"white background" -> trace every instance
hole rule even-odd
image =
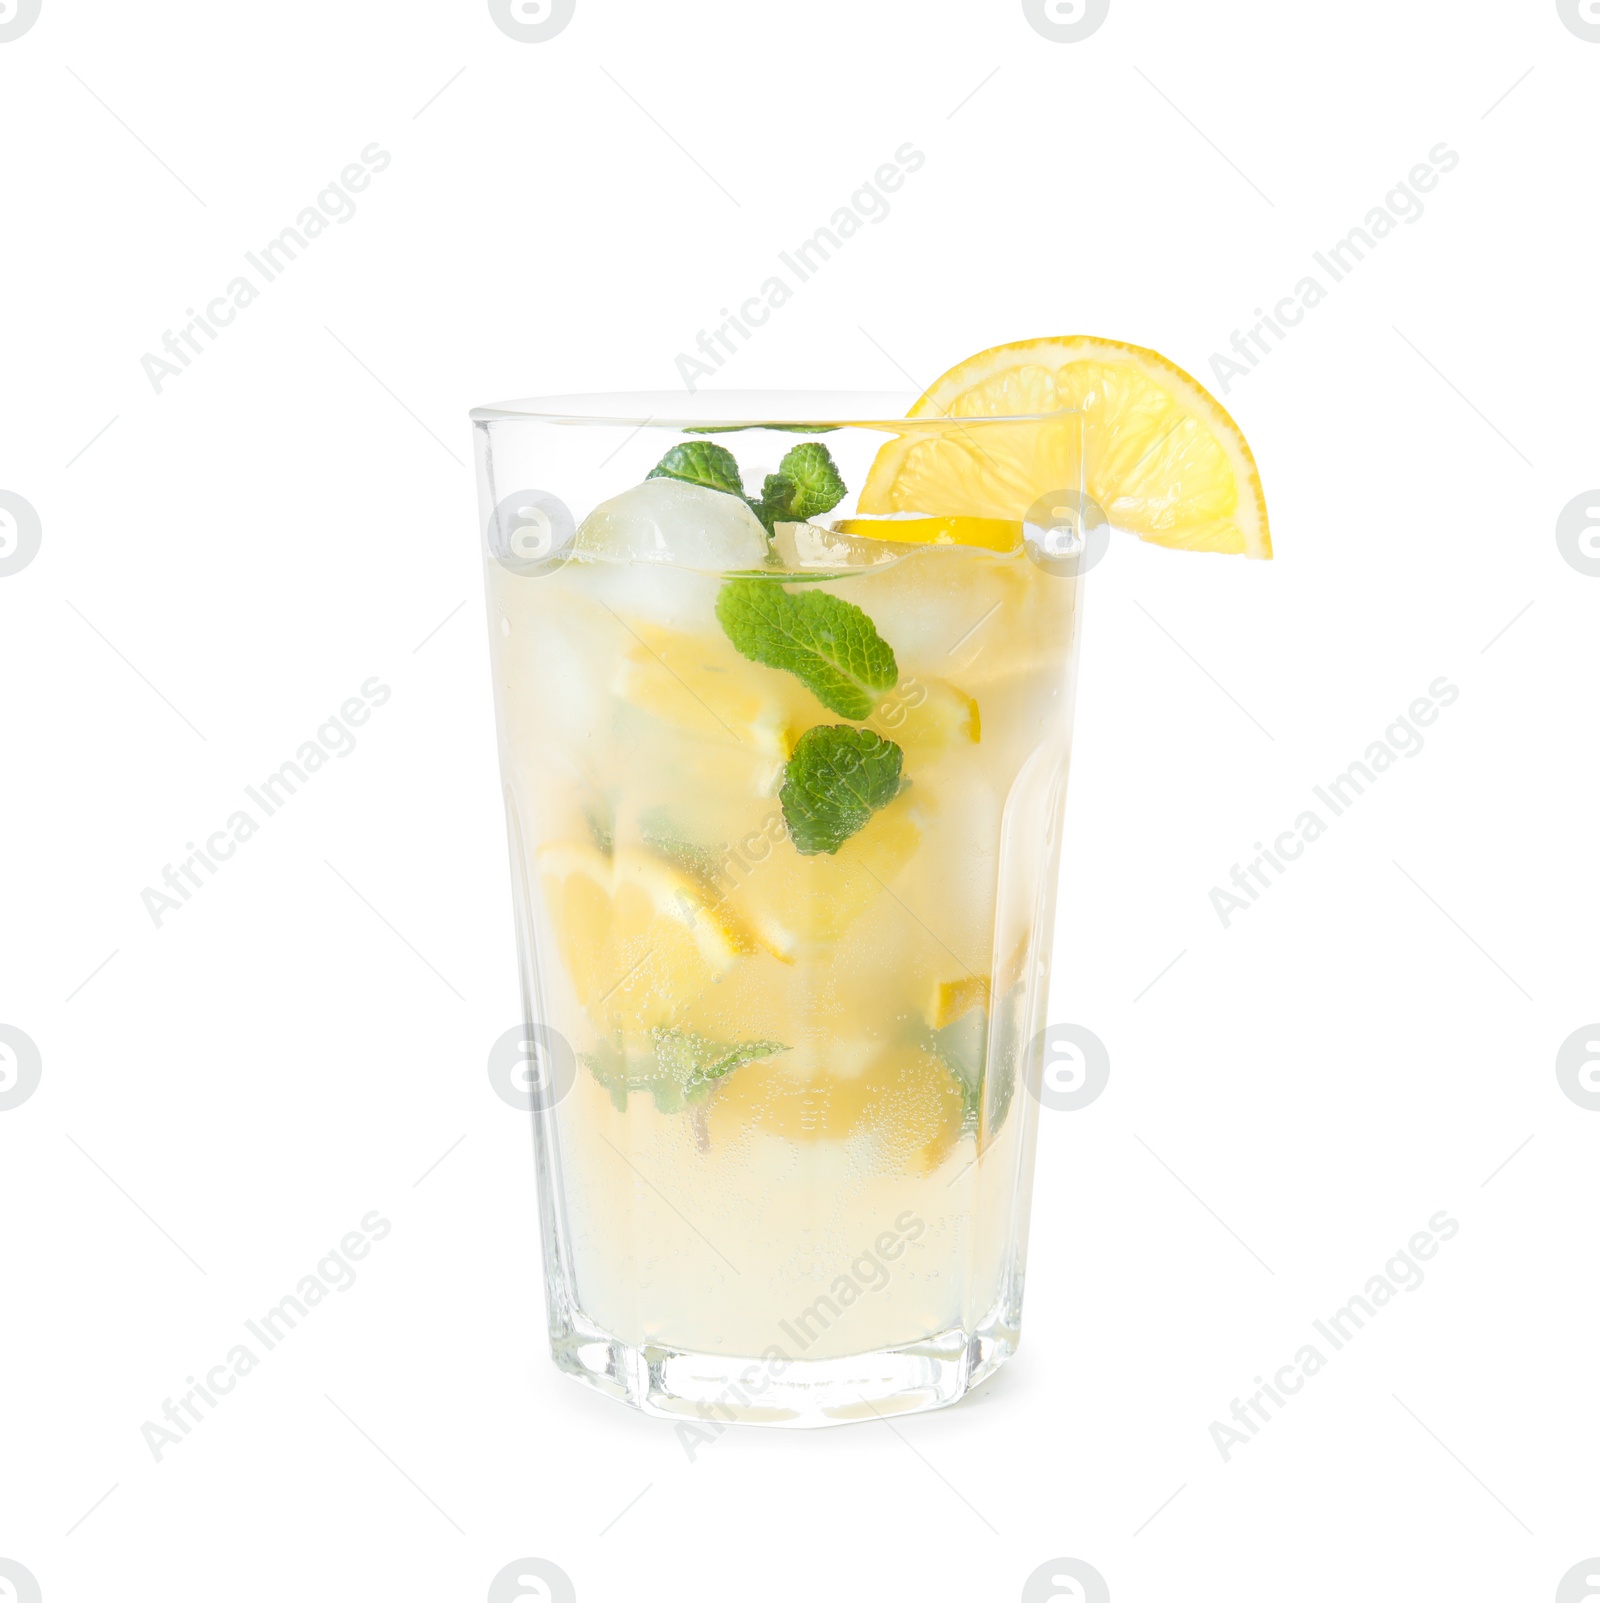
[[[475,4],[44,4],[36,26],[0,50],[0,485],[39,510],[41,553],[0,585],[4,747],[0,1018],[38,1043],[42,1083],[0,1121],[0,1553],[36,1576],[44,1599],[483,1599],[496,1572],[524,1555],[558,1563],[584,1603],[637,1598],[1012,1598],[1054,1556],[1092,1563],[1118,1603],[1147,1599],[1545,1599],[1599,1543],[1594,1362],[1597,1115],[1562,1094],[1553,1067],[1561,1041],[1597,1016],[1594,657],[1600,584],[1561,558],[1558,512],[1598,482],[1593,174],[1600,49],[1563,25],[1555,4],[1118,0],[1092,39],[1051,43],[1011,0],[991,4],[588,0],[552,42],[515,43]],[[1279,559],[1263,565],[1118,545],[1090,582],[1053,1016],[1094,1030],[1112,1053],[1110,1089],[1084,1112],[1044,1114],[1022,1355],[963,1406],[910,1420],[813,1433],[731,1431],[691,1463],[673,1432],[558,1377],[546,1353],[528,1125],[490,1090],[484,1058],[518,1009],[464,413],[503,395],[676,385],[675,357],[909,140],[927,163],[714,381],[736,387],[908,388],[991,343],[1083,331],[1151,344],[1197,374],[1442,140],[1460,165],[1227,399],[1261,461]],[[373,674],[394,692],[337,760],[157,930],[139,897]],[[338,1292],[158,1464],[139,1430],[374,1208],[393,1229]],[[1224,929],[1207,896],[1443,674],[1460,699],[1271,891]],[[1207,1430],[1443,1208],[1460,1233],[1288,1407],[1225,1464]],[[375,140],[393,157],[358,202],[158,395],[140,361]]]

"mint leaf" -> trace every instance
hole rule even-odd
[[[662,1077],[682,1084],[687,1091],[719,1078],[746,1063],[776,1055],[789,1049],[784,1043],[762,1040],[731,1043],[717,1041],[675,1028],[657,1027],[652,1033],[658,1071]]]
[[[774,525],[778,518],[790,519],[791,515],[786,509],[794,490],[793,482],[780,474],[766,475],[761,499],[748,502],[770,538],[775,534]]]
[[[583,1055],[586,1063],[611,1094],[615,1105],[624,1112],[630,1091],[648,1091],[658,1111],[671,1114],[704,1099],[714,1082],[741,1065],[790,1050],[784,1043],[762,1040],[732,1043],[716,1041],[674,1028],[658,1027],[651,1031],[649,1050],[642,1050],[642,1043],[630,1047],[605,1044],[598,1053]]]
[[[648,1091],[658,1111],[670,1115],[706,1098],[714,1082],[741,1065],[790,1050],[784,1043],[761,1040],[731,1043],[712,1040],[675,1028],[657,1027],[651,1031],[648,1048],[639,1036],[600,1042],[594,1052],[579,1054],[585,1065],[607,1091],[618,1110],[626,1112],[630,1092]]]
[[[697,441],[679,443],[668,451],[646,478],[665,477],[743,497],[743,486],[736,460],[727,448],[709,441]]]
[[[896,795],[901,785],[902,748],[870,731],[843,725],[815,726],[803,734],[787,764],[779,798],[792,840],[800,854],[834,853]]]
[[[845,484],[827,447],[819,442],[808,442],[796,446],[786,453],[779,465],[778,475],[792,484],[784,514],[786,521],[804,521],[834,507],[847,493]]]
[[[784,456],[777,473],[766,475],[760,500],[749,503],[771,536],[776,520],[802,522],[834,507],[848,491],[827,448],[819,443],[806,443],[793,448]]]
[[[899,671],[891,648],[882,640],[868,615],[853,604],[825,592],[811,591],[796,594],[769,580],[738,578],[725,581],[716,601],[716,616],[733,644],[746,658],[797,676],[825,707],[849,719],[866,720],[880,695],[896,686]]]

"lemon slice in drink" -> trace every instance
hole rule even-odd
[[[935,989],[927,1011],[928,1022],[935,1029],[942,1029],[977,1009],[988,1009],[990,998],[990,983],[987,977],[970,976],[957,980],[940,982]]]
[[[878,705],[866,726],[900,745],[908,764],[920,765],[933,761],[948,748],[975,745],[981,741],[981,712],[977,701],[954,685],[930,675],[920,675],[904,681]]]
[[[555,842],[539,850],[537,864],[557,942],[579,1002],[601,1033],[638,1032],[670,1024],[712,982],[727,972],[751,946],[734,919],[692,878],[646,852],[622,848],[609,857],[587,842]]]
[[[859,1072],[842,1075],[820,1073],[801,1078],[778,1066],[764,1074],[756,1064],[733,1071],[719,1086],[708,1113],[713,1148],[745,1139],[753,1129],[799,1145],[868,1137],[876,1150],[874,1166],[892,1173],[930,1174],[943,1163],[959,1139],[964,1120],[961,1088],[936,1056],[914,1046],[898,1044],[876,1052]]]
[[[752,680],[746,663],[722,636],[696,635],[643,623],[629,625],[636,641],[621,659],[613,689],[623,699],[687,733],[714,741],[732,741],[784,761],[792,748],[784,707]]]
[[[895,516],[858,516],[838,520],[834,526],[839,533],[885,541],[914,544],[956,544],[979,547],[1005,554],[1018,550],[1024,537],[1021,523],[1018,519],[966,516],[934,516],[910,514]]]
[[[948,540],[961,541],[964,528],[994,541],[993,520],[1022,520],[1046,495],[1083,489],[1117,527],[1164,546],[1271,557],[1271,542],[1264,495],[1250,447],[1228,412],[1195,379],[1150,349],[1083,335],[1016,342],[982,352],[948,371],[914,404],[909,417],[1023,418],[968,430],[910,431],[882,446],[858,500],[857,518],[884,531],[914,526],[907,513],[942,523]]]

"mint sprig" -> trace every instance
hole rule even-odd
[[[855,605],[828,593],[814,590],[795,593],[767,579],[734,578],[724,583],[715,605],[718,619],[732,643],[746,658],[797,676],[825,707],[849,719],[867,719],[880,696],[897,685],[898,669],[892,649],[879,635],[869,616]]]
[[[710,441],[699,440],[680,443],[670,449],[646,478],[666,477],[744,498],[743,485],[736,459],[727,448]]]
[[[900,791],[903,752],[898,745],[868,730],[843,725],[816,726],[802,734],[788,762],[779,798],[793,844],[802,855],[834,853]]]
[[[682,1084],[687,1092],[721,1077],[744,1064],[776,1055],[789,1049],[785,1044],[767,1039],[728,1043],[707,1038],[676,1028],[657,1027],[652,1033],[658,1072],[664,1077]]]

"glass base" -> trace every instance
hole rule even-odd
[[[634,1346],[578,1319],[552,1331],[552,1354],[558,1367],[575,1378],[648,1414],[697,1422],[711,1441],[727,1423],[807,1428],[850,1423],[929,1410],[954,1403],[995,1372],[1016,1350],[1019,1338],[1017,1309],[998,1307],[975,1330],[951,1329],[905,1345],[829,1359],[791,1359],[770,1348],[768,1355],[747,1357],[687,1351],[661,1344]]]

